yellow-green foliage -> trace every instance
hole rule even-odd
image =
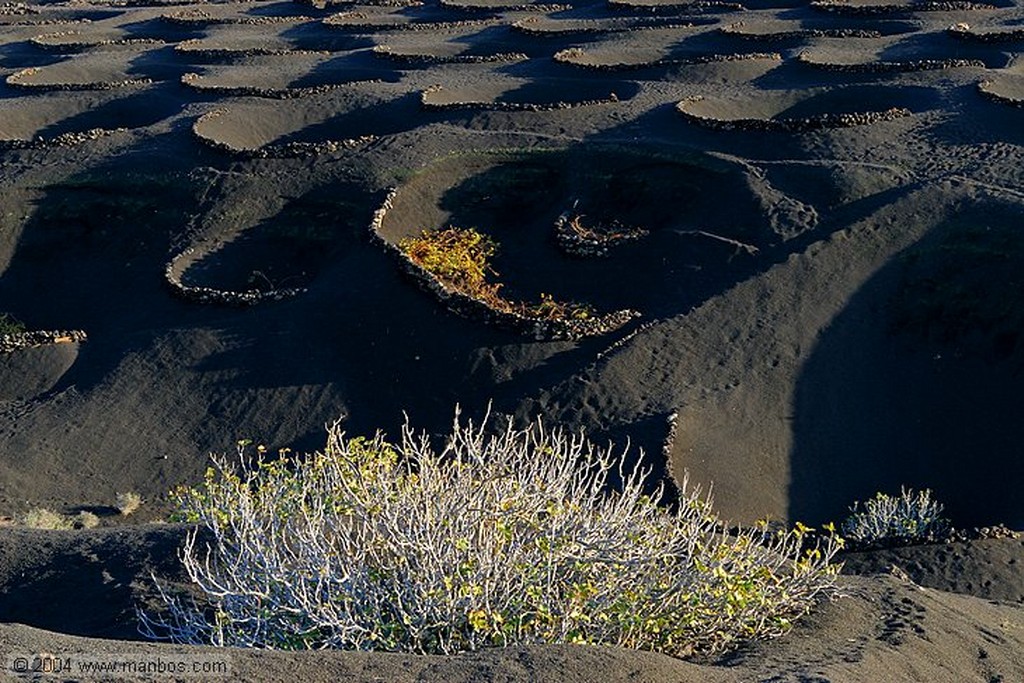
[[[495,241],[473,229],[464,229],[449,227],[441,230],[423,232],[419,237],[405,239],[398,245],[412,261],[432,274],[447,287],[474,297],[486,300],[497,295],[500,285],[487,282],[488,276],[494,272],[488,261],[496,253],[497,245]]]
[[[483,302],[495,310],[543,319],[585,319],[592,316],[592,310],[587,306],[555,301],[551,295],[541,293],[541,302],[534,304],[509,301],[500,295],[501,284],[488,281],[489,276],[497,274],[490,264],[490,260],[497,251],[498,245],[493,239],[473,229],[448,227],[440,230],[423,231],[420,236],[399,241],[399,247],[411,261],[431,274],[449,290],[458,292]]]

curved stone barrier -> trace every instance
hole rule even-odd
[[[947,30],[947,35],[962,41],[986,44],[997,44],[1017,42],[1024,42],[1024,28],[1007,28],[1003,29],[995,28],[974,29],[968,23],[960,23],[950,26]]]
[[[0,150],[9,149],[33,149],[64,148],[71,147],[97,140],[120,133],[129,132],[127,128],[108,129],[102,128],[94,128],[85,131],[69,132],[48,138],[44,137],[36,137],[30,140],[8,139],[0,139]]]
[[[441,31],[488,26],[497,24],[501,20],[497,17],[447,21],[418,21],[395,15],[387,15],[373,14],[352,10],[335,14],[325,18],[321,22],[324,26],[340,30],[367,33],[395,31]],[[383,18],[390,18],[390,21],[379,21]]]
[[[68,343],[79,343],[87,341],[87,333],[81,330],[45,330],[6,334],[0,334],[0,353],[10,353],[22,348],[31,348],[53,344]]]
[[[494,101],[467,101],[452,99],[446,99],[441,95],[446,92],[443,86],[435,85],[423,91],[421,95],[421,104],[425,110],[441,111],[474,110],[513,112],[543,112],[567,110],[582,107],[618,103],[621,99],[613,92],[603,98],[594,98],[575,101],[558,101],[547,103],[529,103]]]
[[[205,9],[192,7],[170,14],[160,15],[160,21],[181,28],[198,29],[221,25],[236,25],[257,26],[293,24],[309,21],[309,17],[301,16],[239,16],[235,15],[217,16]]]
[[[4,26],[19,27],[52,27],[74,25],[89,25],[93,21],[89,19],[43,19],[39,19],[4,22],[0,25]]]
[[[878,38],[882,36],[880,32],[871,30],[849,29],[797,29],[785,31],[763,32],[752,32],[743,30],[745,26],[744,22],[738,22],[718,29],[722,34],[750,41],[767,42],[779,42],[791,40],[802,40],[810,38]]]
[[[228,47],[212,44],[207,39],[189,39],[179,43],[174,47],[175,51],[192,58],[231,59],[261,56],[314,55],[329,55],[333,53],[325,51],[302,50],[289,48],[278,48],[266,46]]]
[[[31,38],[29,42],[35,47],[45,51],[63,53],[81,52],[98,48],[113,47],[150,46],[156,47],[170,44],[166,40],[155,38],[130,38],[126,37],[96,38],[81,37],[82,33],[78,31],[67,30],[43,34]]]
[[[809,6],[816,10],[844,16],[865,16],[896,15],[920,12],[953,12],[995,10],[999,8],[994,5],[974,2],[966,0],[928,0],[916,2],[885,4],[855,4],[841,0],[813,0]]]
[[[111,7],[126,8],[143,8],[158,9],[172,7],[191,5],[195,4],[195,0],[106,0],[106,5]]]
[[[148,86],[154,82],[148,78],[132,79],[125,79],[117,81],[107,81],[72,83],[36,82],[31,79],[43,70],[37,67],[29,67],[18,71],[6,77],[6,82],[9,86],[22,89],[38,91],[75,91],[98,90],[110,90],[124,88],[134,88]]]
[[[861,24],[856,27],[828,26],[805,26],[797,22],[778,20],[768,21],[740,21],[729,24],[718,29],[721,34],[747,41],[764,42],[799,40],[818,38],[878,38],[891,35],[898,35],[915,31],[916,27],[908,22],[877,21],[867,25]]]
[[[22,16],[37,15],[40,13],[38,9],[21,2],[16,2],[14,3],[5,3],[0,6],[0,16]]]
[[[604,63],[596,61],[587,61],[588,53],[580,48],[571,48],[554,53],[553,59],[558,62],[580,68],[604,71],[630,71],[653,68],[748,61],[769,61],[781,63],[783,59],[781,53],[738,53],[703,55],[684,57],[668,57],[636,63]]]
[[[638,311],[627,309],[585,319],[542,319],[494,309],[483,302],[458,292],[447,289],[435,276],[414,263],[395,245],[384,239],[380,234],[384,220],[391,209],[398,190],[393,187],[373,215],[370,225],[371,239],[385,249],[396,261],[402,270],[421,287],[434,295],[451,311],[464,317],[477,320],[530,337],[538,341],[559,340],[577,340],[587,337],[602,335],[619,329],[641,315]]]
[[[193,123],[192,130],[194,136],[204,144],[213,149],[241,158],[311,158],[340,151],[358,148],[378,140],[380,136],[366,135],[357,138],[311,142],[273,143],[253,148],[240,148],[220,140],[202,131],[203,126],[228,112],[224,109],[216,109],[201,116]]]
[[[573,9],[572,5],[568,4],[518,3],[510,3],[499,0],[493,3],[483,2],[474,2],[470,0],[439,0],[440,7],[457,11],[476,12],[528,12],[551,13],[566,11]]]
[[[607,6],[613,10],[650,13],[678,13],[694,11],[699,12],[703,11],[718,12],[746,11],[746,7],[742,3],[723,0],[664,0],[660,1],[656,0],[607,0]]]
[[[532,36],[545,37],[554,37],[578,35],[601,35],[613,33],[651,30],[684,29],[713,24],[713,21],[688,18],[684,19],[672,17],[641,17],[597,19],[560,20],[548,18],[531,17],[511,22],[512,30]]]
[[[306,292],[307,288],[289,288],[263,291],[259,290],[232,291],[205,287],[190,286],[182,282],[181,275],[202,255],[195,247],[191,247],[171,259],[165,267],[165,280],[175,294],[185,300],[202,304],[241,306],[249,306],[271,301],[278,301],[294,297]]]
[[[662,444],[662,455],[665,462],[671,462],[679,427],[679,412],[674,410],[666,416],[666,424],[667,428],[665,438]]]
[[[680,101],[675,108],[688,121],[709,129],[727,131],[737,130],[742,131],[777,132],[797,133],[825,129],[854,127],[895,120],[910,116],[914,113],[909,108],[893,107],[883,110],[846,113],[825,114],[809,117],[791,118],[721,118],[698,112],[696,105],[707,100],[701,96],[694,96]]]
[[[117,17],[123,14],[123,10],[115,10],[109,7],[77,8],[72,9],[65,6],[56,7],[51,5],[45,7],[38,5],[32,6],[21,3],[15,3],[10,5],[0,6],[0,17],[19,17],[13,21],[5,19],[0,25],[22,27],[48,27],[86,25],[96,22]]]
[[[388,45],[377,45],[372,50],[373,54],[378,57],[402,64],[419,65],[464,64],[501,63],[524,61],[530,58],[525,53],[511,52],[486,55],[459,54],[455,55],[436,55],[399,51]]]
[[[249,96],[270,99],[295,99],[324,93],[357,84],[370,84],[384,82],[380,79],[374,79],[363,81],[354,81],[349,83],[327,84],[305,87],[283,88],[274,88],[254,86],[231,86],[205,83],[202,75],[190,72],[185,74],[181,78],[181,84],[196,91],[223,96]]]
[[[898,73],[943,70],[962,68],[985,68],[984,61],[969,59],[929,59],[898,61],[881,61],[857,63],[833,62],[815,58],[811,53],[803,52],[796,57],[799,63],[821,70],[844,73],[861,73],[865,74]]]
[[[986,99],[1000,104],[1007,105],[1019,108],[1024,108],[1024,83],[1021,84],[1014,88],[1008,88],[1003,84],[997,81],[982,81],[978,83],[977,89],[980,95]]]
[[[351,7],[353,4],[353,0],[292,0],[293,3],[319,10],[323,10],[344,7]],[[359,4],[365,6],[396,8],[422,7],[424,4],[423,0],[360,0]]]

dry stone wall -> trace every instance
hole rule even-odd
[[[689,110],[689,105],[702,100],[702,96],[695,96],[681,101],[677,106],[677,110],[686,120],[706,128],[727,131],[731,130],[796,133],[833,128],[846,128],[900,119],[912,115],[912,111],[906,108],[895,107],[880,111],[834,114],[823,114],[818,116],[805,118],[759,119],[754,118],[736,119],[721,119],[695,113]]]
[[[47,330],[43,331],[32,331],[0,335],[0,353],[10,353],[19,349],[36,347],[60,343],[79,343],[87,340],[87,334],[81,330]]]
[[[985,68],[984,61],[968,59],[928,59],[888,62],[884,61],[857,63],[849,64],[817,61],[802,52],[797,58],[799,62],[818,69],[834,72],[867,74],[895,73],[943,70],[958,68]]]
[[[918,12],[952,12],[986,10],[993,10],[997,9],[994,5],[967,1],[953,0],[944,0],[916,2],[906,4],[870,5],[862,5],[852,4],[838,0],[820,0],[809,3],[811,8],[821,11],[846,16],[871,16],[904,14]]]
[[[148,86],[153,83],[152,79],[147,78],[75,83],[36,83],[29,79],[41,70],[36,67],[29,67],[9,75],[6,80],[7,85],[17,88],[38,91],[73,91],[104,90]]]
[[[483,110],[513,112],[542,112],[566,110],[574,108],[619,102],[618,96],[612,93],[606,98],[581,100],[576,102],[526,103],[504,102],[499,101],[489,102],[456,101],[440,102],[431,99],[431,95],[442,91],[443,87],[438,85],[427,89],[421,94],[421,103],[424,109],[442,111],[467,110]]]
[[[195,260],[199,251],[194,247],[186,250],[171,260],[165,267],[165,280],[175,294],[184,300],[204,304],[212,304],[236,306],[248,306],[271,301],[278,301],[294,297],[306,292],[306,288],[287,288],[271,290],[255,290],[235,291],[187,285],[181,279],[182,275]]]
[[[397,189],[391,189],[380,206],[373,215],[370,226],[371,238],[393,256],[401,269],[421,287],[434,295],[452,312],[530,337],[538,341],[551,340],[577,340],[610,332],[622,327],[641,315],[638,311],[627,309],[585,319],[547,319],[533,318],[512,312],[495,310],[483,302],[461,293],[447,289],[430,273],[408,259],[400,249],[381,237],[381,232],[386,215],[392,208]]]

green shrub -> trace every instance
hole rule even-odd
[[[8,313],[0,313],[0,335],[9,334],[18,334],[26,332],[26,326],[21,322]]]
[[[496,274],[489,262],[499,246],[494,240],[473,229],[448,227],[440,230],[423,231],[419,237],[405,239],[399,242],[399,248],[411,261],[431,274],[446,288],[480,301],[498,311],[545,319],[586,319],[593,315],[592,309],[584,305],[555,301],[551,295],[541,294],[541,301],[535,304],[509,301],[500,295],[501,284],[488,281],[489,276]]]
[[[912,543],[938,539],[949,530],[948,521],[941,516],[943,505],[931,499],[931,490],[916,491],[903,488],[899,497],[879,492],[871,499],[862,503],[858,501],[851,506],[851,515],[842,523],[842,535],[860,545]]]
[[[144,634],[183,643],[275,648],[332,648],[422,653],[448,653],[524,643],[594,643],[659,651],[678,656],[720,651],[743,639],[780,636],[821,597],[834,595],[838,566],[830,563],[842,542],[832,534],[810,544],[805,527],[772,533],[763,527],[725,534],[707,498],[684,480],[675,512],[662,505],[662,489],[645,496],[647,472],[638,465],[625,471],[610,450],[598,449],[580,435],[545,429],[540,421],[520,431],[509,422],[495,432],[457,419],[440,453],[407,424],[397,445],[378,434],[372,438],[347,438],[337,425],[329,430],[326,449],[295,463],[283,455],[256,465],[241,452],[240,468],[219,457],[201,485],[177,490],[178,519],[197,524],[183,551],[184,567],[210,603],[197,605],[163,591],[167,611],[159,615],[140,613]]]
[[[419,237],[402,240],[399,246],[412,261],[426,270],[447,286],[455,290],[477,298],[487,298],[496,297],[500,285],[488,283],[486,278],[494,272],[489,263],[497,248],[497,244],[490,238],[473,229],[464,229],[450,227],[440,230],[423,232]]]

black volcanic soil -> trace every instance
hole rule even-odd
[[[814,525],[842,518],[852,501],[904,486],[932,488],[956,526],[1024,525],[1021,380],[1024,363],[1024,99],[1022,3],[711,3],[574,1],[563,7],[532,3],[316,4],[272,1],[6,4],[0,12],[0,308],[34,330],[82,330],[88,340],[0,353],[0,519],[0,631],[0,650],[128,650],[159,647],[135,643],[134,605],[151,600],[150,570],[173,576],[182,528],[147,524],[167,516],[167,490],[199,479],[212,452],[229,452],[241,438],[298,450],[318,448],[325,424],[345,415],[348,432],[397,431],[404,413],[432,433],[447,429],[454,406],[545,419],[642,446],[663,476],[712,483],[721,515],[742,524],[764,516]],[[820,609],[787,638],[699,664],[609,649],[538,648],[443,658],[342,654],[233,654],[237,680],[415,680],[1010,681],[1024,678],[1020,540],[990,539],[849,556],[850,597]],[[576,341],[538,341],[456,315],[405,275],[382,243],[448,224],[477,228],[500,243],[495,265],[508,295],[528,299],[550,294],[607,311],[635,307],[642,317],[611,333]],[[570,210],[594,224],[643,228],[647,235],[590,260],[565,251],[555,238],[555,221]],[[101,512],[100,530],[53,532],[20,528],[20,514],[38,507]],[[133,518],[110,514],[116,493],[132,490],[147,500]],[[369,225],[390,188],[399,188],[376,236]]]

